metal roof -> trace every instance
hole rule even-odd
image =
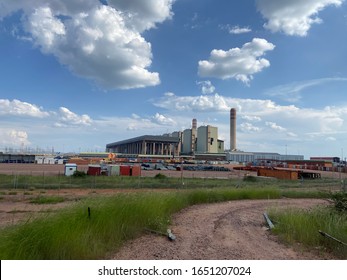
[[[109,147],[125,144],[129,144],[131,143],[144,141],[149,142],[160,142],[175,143],[179,143],[179,137],[160,136],[150,135],[144,135],[142,136],[141,136],[129,139],[111,143],[106,145],[107,148],[111,148]]]

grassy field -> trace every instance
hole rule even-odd
[[[109,197],[89,198],[81,200],[72,206],[55,213],[47,213],[46,216],[34,219],[29,222],[4,228],[0,232],[0,259],[102,259],[110,252],[118,248],[126,241],[142,234],[146,228],[157,231],[166,231],[172,214],[190,205],[244,199],[271,199],[285,197],[307,197],[321,198],[330,196],[330,190],[336,186],[336,181],[323,180],[299,182],[293,181],[261,180],[253,178],[248,178],[244,180],[192,179],[158,178],[145,178],[97,177],[98,182],[91,188],[167,188],[176,189],[176,191],[166,192],[152,192],[125,194]],[[52,181],[46,181],[46,188],[55,188],[72,187],[79,188],[88,186],[89,178],[57,178],[53,176]],[[25,179],[27,183],[20,185],[21,178],[16,178],[16,189],[23,188],[23,190],[35,188],[35,178]],[[50,201],[43,196],[36,203],[55,203],[57,198]],[[273,212],[278,224],[282,224],[279,213]],[[297,231],[292,228],[283,230],[287,232],[293,232]],[[13,178],[9,177],[9,184],[13,185]],[[1,179],[8,179],[5,174]],[[336,216],[332,211],[330,215]],[[294,241],[298,237],[292,237]],[[65,180],[69,180],[65,185]],[[322,216],[324,220],[327,216]],[[334,224],[335,220],[330,223]]]
[[[105,176],[94,176],[78,177],[59,175],[61,176],[42,176],[20,175],[6,175],[0,174],[0,189],[10,189],[14,190],[19,189],[29,190],[35,189],[53,189],[76,188],[102,189],[109,188],[118,188],[122,189],[127,188],[173,188],[182,189],[208,187],[208,188],[219,187],[243,187],[247,186],[262,187],[279,187],[285,189],[302,189],[313,190],[311,189],[332,191],[341,189],[341,183],[338,179],[324,178],[317,180],[307,180],[303,181],[297,180],[291,180],[261,179],[254,176],[228,179],[204,178],[170,178],[163,175],[156,178],[150,177]]]
[[[279,235],[282,240],[291,244],[299,243],[303,244],[308,248],[320,248],[321,251],[332,253],[339,258],[343,259],[347,259],[347,245],[342,244],[331,238],[322,236],[319,231],[326,233],[340,241],[347,242],[347,213],[338,212],[326,207],[317,207],[319,208],[307,210],[289,209],[285,211],[280,211],[275,209],[271,210],[269,214],[274,221],[276,221],[273,231],[274,233]]]

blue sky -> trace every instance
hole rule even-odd
[[[210,124],[218,127],[219,137],[225,141],[225,147],[229,148],[229,112],[231,107],[237,108],[237,148],[244,151],[255,151],[302,154],[307,158],[311,156],[342,156],[347,153],[347,5],[345,0],[245,0],[241,1],[215,0],[112,0],[104,1],[90,0],[14,1],[0,0],[0,149],[52,149],[63,152],[103,151],[107,143],[147,134],[157,135],[190,128],[192,118],[197,118],[198,126]]]

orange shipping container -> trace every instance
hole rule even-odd
[[[137,165],[135,165],[131,167],[131,176],[141,176],[141,166]]]

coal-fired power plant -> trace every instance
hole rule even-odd
[[[236,110],[235,108],[231,108],[230,113],[230,149],[231,151],[236,150]]]

